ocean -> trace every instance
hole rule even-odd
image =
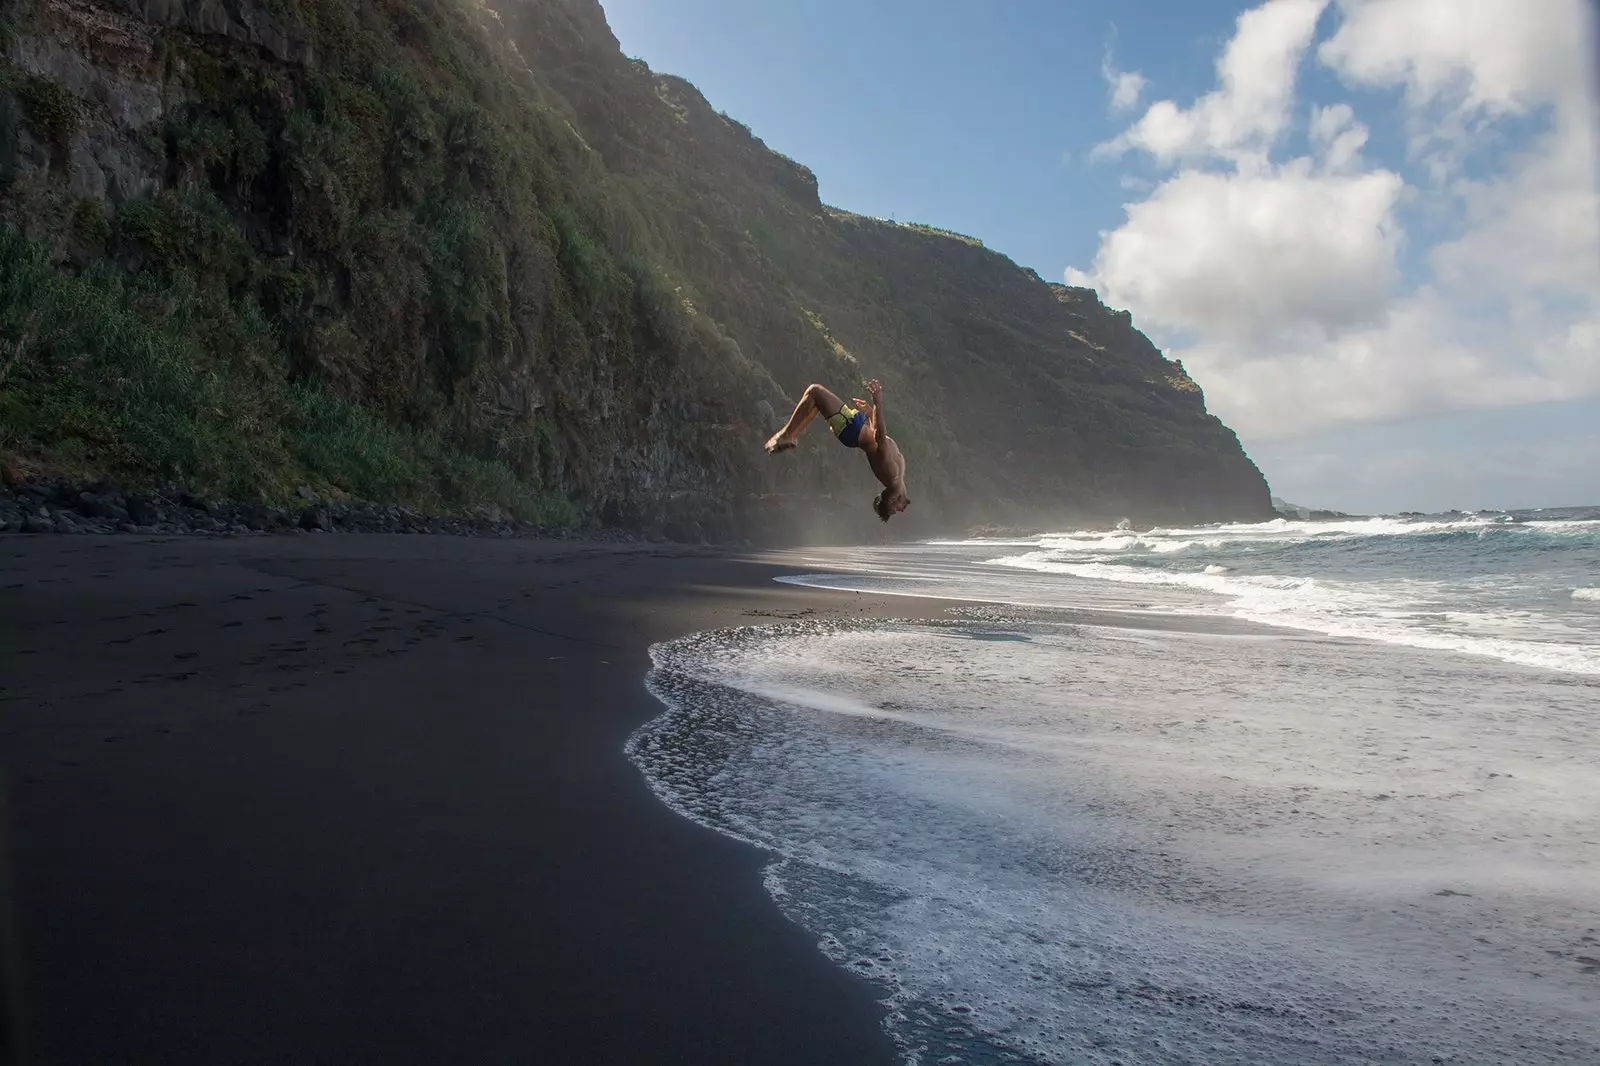
[[[1600,508],[1094,532],[793,553],[791,583],[958,600],[936,622],[793,622],[699,634],[655,647],[648,685],[666,709],[631,738],[627,751],[661,799],[689,818],[769,851],[766,886],[776,906],[813,933],[825,954],[875,983],[890,1009],[888,1024],[906,1063],[1222,1064],[1600,1063]]]

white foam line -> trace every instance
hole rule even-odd
[[[1373,537],[1400,537],[1456,532],[1537,531],[1557,535],[1582,535],[1600,532],[1600,521],[1583,519],[1515,521],[1505,515],[1473,516],[1450,520],[1410,520],[1384,517],[1346,521],[1303,522],[1279,519],[1264,523],[1193,527],[1155,528],[1147,531],[1117,530],[1052,531],[1028,538],[1010,538],[926,541],[927,546],[950,547],[1031,547],[1067,551],[1124,551],[1141,548],[1159,553],[1180,551],[1192,544],[1175,542],[1199,542],[1212,549],[1231,544],[1291,544],[1309,541],[1346,540]]]
[[[1574,674],[1600,675],[1600,658],[1582,646],[1530,640],[1496,640],[1442,635],[1404,626],[1377,628],[1360,620],[1331,617],[1307,617],[1301,610],[1318,610],[1318,605],[1289,603],[1284,596],[1319,586],[1315,579],[1261,576],[1233,578],[1223,575],[1136,570],[1103,563],[1071,564],[1036,558],[1047,553],[990,560],[992,565],[1122,584],[1187,588],[1231,598],[1232,616],[1261,624],[1425,650],[1484,656],[1523,666]],[[1179,614],[1216,614],[1212,610],[1175,605],[1167,610]],[[1338,611],[1338,603],[1320,609]],[[1347,599],[1363,595],[1346,591]]]
[[[1117,607],[1024,600],[993,594],[942,592],[935,590],[902,590],[886,588],[864,588],[838,582],[842,575],[818,574],[776,576],[777,583],[834,591],[867,593],[877,595],[1006,606],[1046,610],[1068,610],[1099,614],[1119,614],[1135,616],[1157,616],[1183,614],[1190,617],[1205,616],[1202,612],[1180,610],[1178,605],[1146,608],[1122,606]],[[1088,586],[1094,583],[1092,579],[1077,578]],[[872,576],[882,576],[877,572],[861,571]],[[1207,597],[1215,594],[1196,590]],[[1107,624],[1100,628],[1120,628]],[[937,577],[920,580],[938,581]],[[1082,623],[1092,627],[1095,623]]]
[[[922,545],[930,547],[1033,547],[1038,546],[1041,538],[1037,536],[1025,539],[988,539],[954,540],[933,540],[917,542]]]

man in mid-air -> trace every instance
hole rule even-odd
[[[818,383],[807,387],[787,424],[767,441],[765,450],[774,454],[796,447],[800,433],[820,413],[843,445],[863,450],[875,476],[886,487],[873,500],[872,509],[884,523],[909,506],[905,483],[905,460],[900,450],[885,428],[882,385],[875,378],[868,385],[871,402],[856,397],[849,407],[835,394]]]

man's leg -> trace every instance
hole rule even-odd
[[[825,420],[838,413],[844,406],[839,397],[820,384],[812,384],[806,389],[787,424],[770,438],[765,449],[770,453],[776,453],[796,446],[799,434],[819,413]]]

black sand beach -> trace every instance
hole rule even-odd
[[[53,537],[0,540],[0,719],[17,942],[13,955],[23,1061],[34,1063],[874,1063],[894,1060],[869,986],[834,967],[772,905],[759,884],[763,855],[680,818],[657,801],[621,752],[626,736],[660,709],[643,687],[650,643],[695,630],[790,617],[916,615],[948,606],[774,585],[775,566],[700,550],[440,538],[308,535],[220,540]]]

